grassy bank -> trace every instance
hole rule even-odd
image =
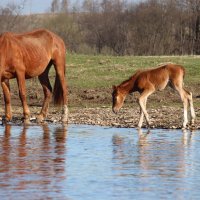
[[[200,106],[199,99],[195,98],[200,95],[200,56],[126,56],[120,57],[97,55],[98,56],[85,55],[67,54],[67,75],[69,87],[71,92],[70,103],[71,106],[95,107],[96,106],[110,106],[111,100],[112,85],[116,85],[128,78],[138,69],[145,68],[151,68],[156,66],[162,63],[171,62],[176,63],[182,65],[186,68],[185,87],[193,92],[194,99],[196,106]],[[163,105],[167,105],[180,106],[181,102],[179,96],[169,89],[167,91],[159,92],[155,94],[150,97],[151,101],[151,107],[155,107]],[[131,97],[128,97],[126,102],[127,102],[126,106],[132,106],[133,103],[135,103],[135,99]]]
[[[67,54],[67,75],[69,83],[69,86],[74,87],[89,89],[96,88],[106,88],[110,87],[114,84],[119,84],[122,80],[126,79],[134,73],[137,69],[153,67],[157,66],[161,63],[170,62],[176,63],[182,65],[186,68],[186,72],[185,83],[193,87],[200,85],[200,56],[147,56],[127,56],[121,57],[107,56],[97,55],[99,56],[83,55]]]

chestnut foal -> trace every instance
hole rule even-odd
[[[146,108],[147,99],[149,95],[158,90],[162,90],[168,85],[174,89],[177,90],[180,95],[184,108],[184,119],[182,125],[184,129],[188,123],[188,119],[187,112],[188,103],[189,101],[190,108],[191,120],[191,124],[194,124],[195,114],[192,97],[192,93],[183,88],[183,81],[185,73],[184,67],[179,65],[173,64],[167,64],[153,69],[139,70],[132,76],[127,80],[126,80],[117,86],[113,86],[112,101],[112,108],[114,113],[117,113],[123,105],[125,99],[127,95],[136,91],[140,93],[139,101],[140,111],[140,117],[138,127],[141,128],[142,126],[144,115],[147,122],[148,127],[150,127],[150,122],[148,114]]]

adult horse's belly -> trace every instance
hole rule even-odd
[[[47,61],[40,64],[37,64],[37,63],[33,65],[28,65],[30,66],[26,67],[25,76],[26,79],[35,77],[41,75],[46,69],[49,63],[49,61]]]

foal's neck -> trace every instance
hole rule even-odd
[[[120,89],[122,90],[125,95],[127,95],[133,92],[134,92],[134,83],[136,78],[134,74],[132,77],[131,77],[127,80],[123,82],[119,85]]]

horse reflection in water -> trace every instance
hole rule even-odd
[[[137,142],[134,141],[135,139],[124,136],[114,135],[112,140],[113,144],[113,158],[117,168],[113,169],[117,171],[119,176],[127,176],[129,175],[134,176],[138,176],[143,179],[141,181],[147,177],[155,173],[155,176],[163,177],[163,181],[171,177],[184,177],[187,170],[186,162],[187,158],[185,158],[187,149],[192,143],[192,139],[193,133],[187,130],[183,130],[182,136],[179,141],[169,141],[166,139],[161,140],[153,138],[154,137],[153,133],[148,130],[144,132],[142,129],[138,129],[138,138]]]
[[[38,195],[41,195],[39,191],[58,191],[62,189],[61,186],[59,190],[59,182],[63,181],[66,177],[65,167],[66,161],[66,154],[67,150],[66,148],[67,132],[66,127],[63,126],[55,128],[55,130],[50,129],[46,124],[41,127],[43,133],[38,137],[32,137],[29,131],[30,130],[28,126],[24,126],[19,135],[14,139],[11,137],[12,129],[11,125],[7,124],[5,127],[4,136],[0,141],[1,145],[0,150],[2,156],[0,158],[0,170],[2,181],[0,181],[0,187],[10,187],[10,185],[14,185],[16,190],[21,190],[25,189],[28,191],[34,188],[36,188],[38,192]],[[39,128],[31,126],[31,130]],[[37,193],[36,198],[37,200]]]
[[[138,142],[139,148],[138,160],[143,171],[146,171],[143,176],[148,176],[148,171],[151,171],[162,177],[163,181],[165,181],[171,178],[172,177],[177,178],[184,177],[187,170],[187,161],[186,163],[187,158],[185,153],[186,153],[188,146],[184,145],[190,145],[191,139],[193,137],[186,137],[186,135],[191,135],[193,134],[189,131],[185,130],[182,131],[182,135],[178,141],[174,140],[172,141],[165,138],[164,139],[164,135],[168,133],[163,133],[163,138],[156,140],[153,138],[153,134],[150,132],[143,132],[141,128],[139,131],[138,129],[139,138]],[[184,146],[187,148],[183,148]]]

